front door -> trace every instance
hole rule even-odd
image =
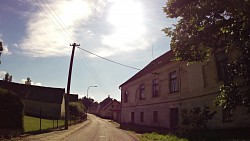
[[[131,124],[134,124],[134,112],[131,112]]]
[[[179,117],[178,108],[170,108],[170,129],[173,130],[177,129],[178,123],[179,121]]]

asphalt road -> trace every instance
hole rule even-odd
[[[85,126],[72,134],[63,139],[65,141],[138,141],[138,139],[133,135],[127,131],[120,129],[119,128],[118,124],[111,122],[110,120],[102,119],[93,115],[88,114],[90,122]]]

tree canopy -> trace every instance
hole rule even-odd
[[[31,85],[31,81],[32,82],[30,78],[28,76],[27,79],[25,82],[26,85]]]
[[[226,108],[234,109],[238,106],[246,106],[250,109],[249,80],[250,76],[249,72],[250,68],[250,0],[172,0],[168,0],[163,10],[166,14],[168,18],[176,18],[179,22],[172,27],[168,27],[162,30],[166,33],[166,35],[171,37],[171,48],[175,55],[175,60],[184,60],[190,62],[208,61],[210,55],[215,52],[220,48],[225,49],[225,52],[228,53],[235,49],[239,51],[240,55],[236,58],[228,62],[226,66],[226,76],[224,83],[221,87],[221,95],[216,100],[217,104]],[[245,91],[240,93],[240,90],[244,86]]]
[[[5,77],[3,80],[5,81],[12,82],[12,77],[8,72],[7,74],[6,72]]]
[[[3,46],[1,41],[0,43],[0,57],[1,55],[3,50]],[[1,65],[1,60],[0,63]]]

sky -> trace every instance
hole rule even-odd
[[[72,50],[71,44],[75,43],[81,45],[75,51],[71,82],[71,94],[79,94],[79,98],[86,96],[88,87],[88,96],[99,102],[110,96],[112,98],[119,100],[121,99],[121,93],[119,86],[138,72],[139,70],[123,66],[106,60],[98,56],[129,66],[136,68],[141,69],[154,59],[167,52],[170,48],[170,38],[166,37],[162,29],[166,27],[171,27],[176,21],[167,18],[162,9],[165,6],[166,0],[64,0],[56,1],[54,0],[0,0],[0,41],[2,41],[4,49],[0,58],[1,62],[0,67],[0,77],[2,80],[7,72],[12,76],[12,81],[18,83],[24,83],[28,76],[32,80],[32,85],[61,88],[65,88],[66,93],[70,58]]]

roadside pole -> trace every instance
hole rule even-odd
[[[71,79],[72,69],[74,56],[75,48],[76,46],[80,46],[80,44],[72,43],[74,44],[70,44],[70,46],[73,46],[72,51],[70,63],[68,76],[67,91],[66,95],[65,96],[65,129],[68,129],[69,111],[69,99],[70,89]]]

